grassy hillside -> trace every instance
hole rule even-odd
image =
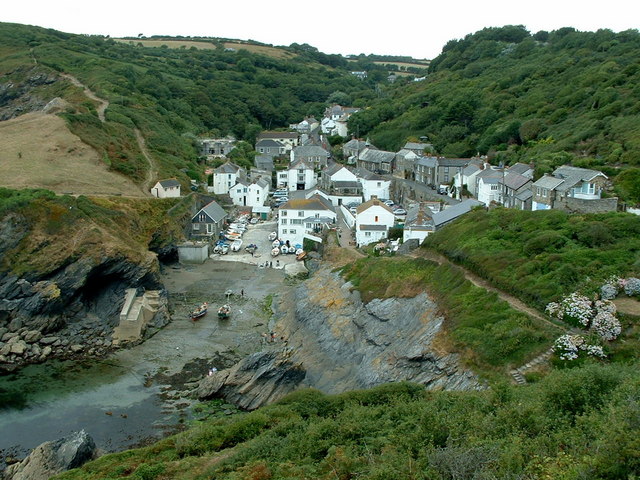
[[[509,209],[496,209],[487,211],[480,209],[471,212],[445,228],[428,237],[424,243],[424,247],[433,248],[492,282],[496,286],[541,309],[548,303],[577,290],[594,293],[611,276],[638,276],[640,272],[640,217],[631,214],[617,213],[582,215],[572,215],[557,211],[542,211],[528,212]]]
[[[631,479],[640,474],[639,425],[639,378],[636,368],[591,365],[581,368],[556,372],[537,384],[525,387],[502,386],[492,391],[455,393],[451,392],[425,392],[421,386],[397,384],[335,396],[326,396],[314,391],[300,391],[275,404],[250,413],[206,420],[187,431],[146,448],[108,455],[75,470],[56,476],[58,480],[119,478],[124,479],[234,479],[413,479],[435,480],[456,479]]]
[[[633,203],[640,203],[640,88],[640,70],[637,63],[637,52],[640,47],[640,34],[635,30],[617,33],[606,30],[579,32],[569,28],[532,34],[522,27],[508,26],[500,28],[488,28],[447,44],[440,55],[431,62],[429,76],[425,81],[390,87],[384,97],[350,119],[350,130],[370,139],[379,148],[396,150],[410,137],[427,136],[439,153],[449,156],[471,156],[477,153],[489,155],[496,163],[535,162],[538,175],[564,163],[601,169],[616,180],[619,195]]]
[[[0,112],[9,116],[40,108],[56,97],[62,97],[69,105],[61,114],[72,132],[96,149],[105,165],[141,183],[148,166],[138,146],[133,129],[139,129],[160,169],[160,176],[200,177],[200,170],[194,140],[198,134],[223,135],[230,134],[252,142],[260,129],[285,127],[309,114],[320,115],[333,91],[343,91],[362,105],[374,96],[373,85],[359,80],[348,73],[343,57],[325,55],[308,46],[293,46],[283,51],[287,59],[280,59],[243,49],[228,52],[221,43],[215,49],[146,47],[97,36],[74,35],[40,28],[0,23]],[[97,104],[86,97],[81,89],[59,77],[58,73],[72,74],[99,96],[109,102],[104,123],[99,121],[96,110]]]

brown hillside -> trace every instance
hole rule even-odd
[[[58,193],[66,193],[90,195],[119,195],[139,197],[145,196],[141,189],[124,176],[111,171],[101,160],[98,153],[69,131],[63,119],[54,115],[39,113],[29,113],[11,120],[0,122],[0,186],[10,188],[45,188]]]

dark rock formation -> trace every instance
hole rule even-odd
[[[123,256],[105,254],[102,258],[87,256],[77,259],[69,258],[54,270],[46,273],[29,273],[20,277],[8,271],[0,271],[0,367],[0,371],[11,371],[26,363],[40,362],[51,356],[63,357],[80,354],[87,355],[101,355],[111,347],[110,335],[117,324],[127,288],[161,289],[156,258],[151,253],[144,262],[135,263]],[[0,258],[18,246],[28,232],[26,221],[18,215],[10,214],[0,220]],[[165,315],[150,323],[157,329],[167,323]],[[37,336],[56,339],[43,344]],[[18,338],[9,345],[7,332]]]
[[[82,431],[73,433],[68,436],[58,440],[44,443],[35,448],[32,453],[21,462],[8,466],[4,473],[4,480],[47,480],[52,476],[67,470],[79,467],[88,461],[94,459],[97,455],[97,450],[94,441],[83,429]]]
[[[398,381],[410,381],[423,384],[429,389],[468,390],[485,388],[476,375],[460,366],[458,354],[439,350],[437,343],[444,319],[438,312],[438,306],[424,292],[412,298],[376,299],[364,305],[357,291],[334,272],[322,267],[312,278],[300,284],[292,294],[284,297],[277,307],[279,318],[274,327],[277,340],[267,345],[268,351],[254,354],[229,369],[217,372],[201,381],[196,392],[199,398],[223,397],[227,401],[245,409],[253,409],[276,400],[300,386],[310,386],[328,393],[337,393]]]
[[[295,364],[290,360],[288,351],[281,352],[269,351],[256,353],[246,358],[231,368],[213,373],[202,380],[196,391],[198,398],[205,399],[216,397],[221,397],[243,409],[251,410],[279,399],[296,389],[305,378],[305,373],[299,364]]]

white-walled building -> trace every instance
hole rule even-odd
[[[476,176],[476,181],[477,199],[485,205],[489,206],[491,202],[500,203],[503,178],[504,174],[503,170],[491,168],[486,168]]]
[[[410,239],[417,239],[421,244],[427,236],[435,231],[435,224],[432,216],[433,214],[432,210],[427,203],[423,202],[414,205],[409,208],[404,225],[403,234],[403,243]]]
[[[356,223],[355,227],[356,233],[356,244],[360,246],[379,241],[384,238],[387,238],[389,228],[393,227],[395,223],[395,216],[392,210],[386,205],[376,198],[373,198],[368,201],[358,206],[356,210]]]
[[[312,164],[304,160],[298,160],[292,163],[287,171],[287,183],[286,187],[289,191],[300,190],[306,190],[315,187],[317,181],[314,168]]]
[[[461,193],[464,186],[471,195],[476,196],[476,177],[482,170],[481,166],[476,163],[471,163],[461,171],[457,172],[454,176],[454,186],[456,187],[456,191]]]
[[[236,184],[239,178],[244,178],[244,173],[240,167],[230,162],[227,162],[213,170],[213,175],[212,187],[208,190],[216,194],[228,194],[230,188]]]
[[[362,195],[365,202],[375,197],[381,199],[386,199],[390,198],[390,190],[391,180],[388,180],[379,175],[362,168],[358,168],[355,173],[362,186]]]
[[[262,178],[250,183],[244,180],[240,180],[229,190],[229,194],[235,206],[236,205],[246,207],[250,207],[263,206],[268,197],[269,187],[269,182]]]
[[[330,201],[319,195],[314,195],[309,198],[291,199],[279,208],[278,215],[278,238],[283,242],[289,241],[294,246],[298,244],[302,245],[306,234],[314,235],[319,235],[325,227],[335,223],[337,217],[336,212]]]
[[[181,186],[179,182],[175,179],[168,179],[166,180],[162,180],[157,182],[151,190],[151,194],[155,197],[160,198],[175,198],[180,197],[180,190]]]

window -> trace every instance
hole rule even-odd
[[[242,189],[237,189],[237,193],[242,193]]]
[[[304,211],[298,211],[298,217],[303,217],[305,216]]]
[[[375,222],[377,223],[379,221],[379,217],[376,215],[374,219]]]
[[[200,230],[200,224],[196,223],[194,223],[193,226],[193,230],[195,231]]]
[[[286,218],[282,218],[281,220],[281,224],[284,225],[288,224],[287,223],[287,219]]]
[[[231,180],[232,175],[230,174],[228,174],[228,179]]]
[[[542,191],[542,197],[547,197],[548,193],[548,190],[545,188],[543,188]]]
[[[299,219],[292,219],[290,223],[296,225],[302,225],[303,220]]]
[[[288,232],[291,234],[296,234],[296,230],[294,229],[292,229]]]
[[[366,233],[365,231],[365,237],[371,237],[371,232],[367,231]]]
[[[499,186],[497,185],[491,185],[491,190],[498,190]]]
[[[287,234],[287,229],[283,229],[282,232],[283,236],[285,234]]]
[[[284,217],[287,216],[287,210],[281,210],[280,213],[280,215]]]
[[[377,187],[381,187],[381,182],[377,182]]]
[[[315,215],[315,218],[319,218],[320,216],[319,212],[318,214],[317,212]]]

